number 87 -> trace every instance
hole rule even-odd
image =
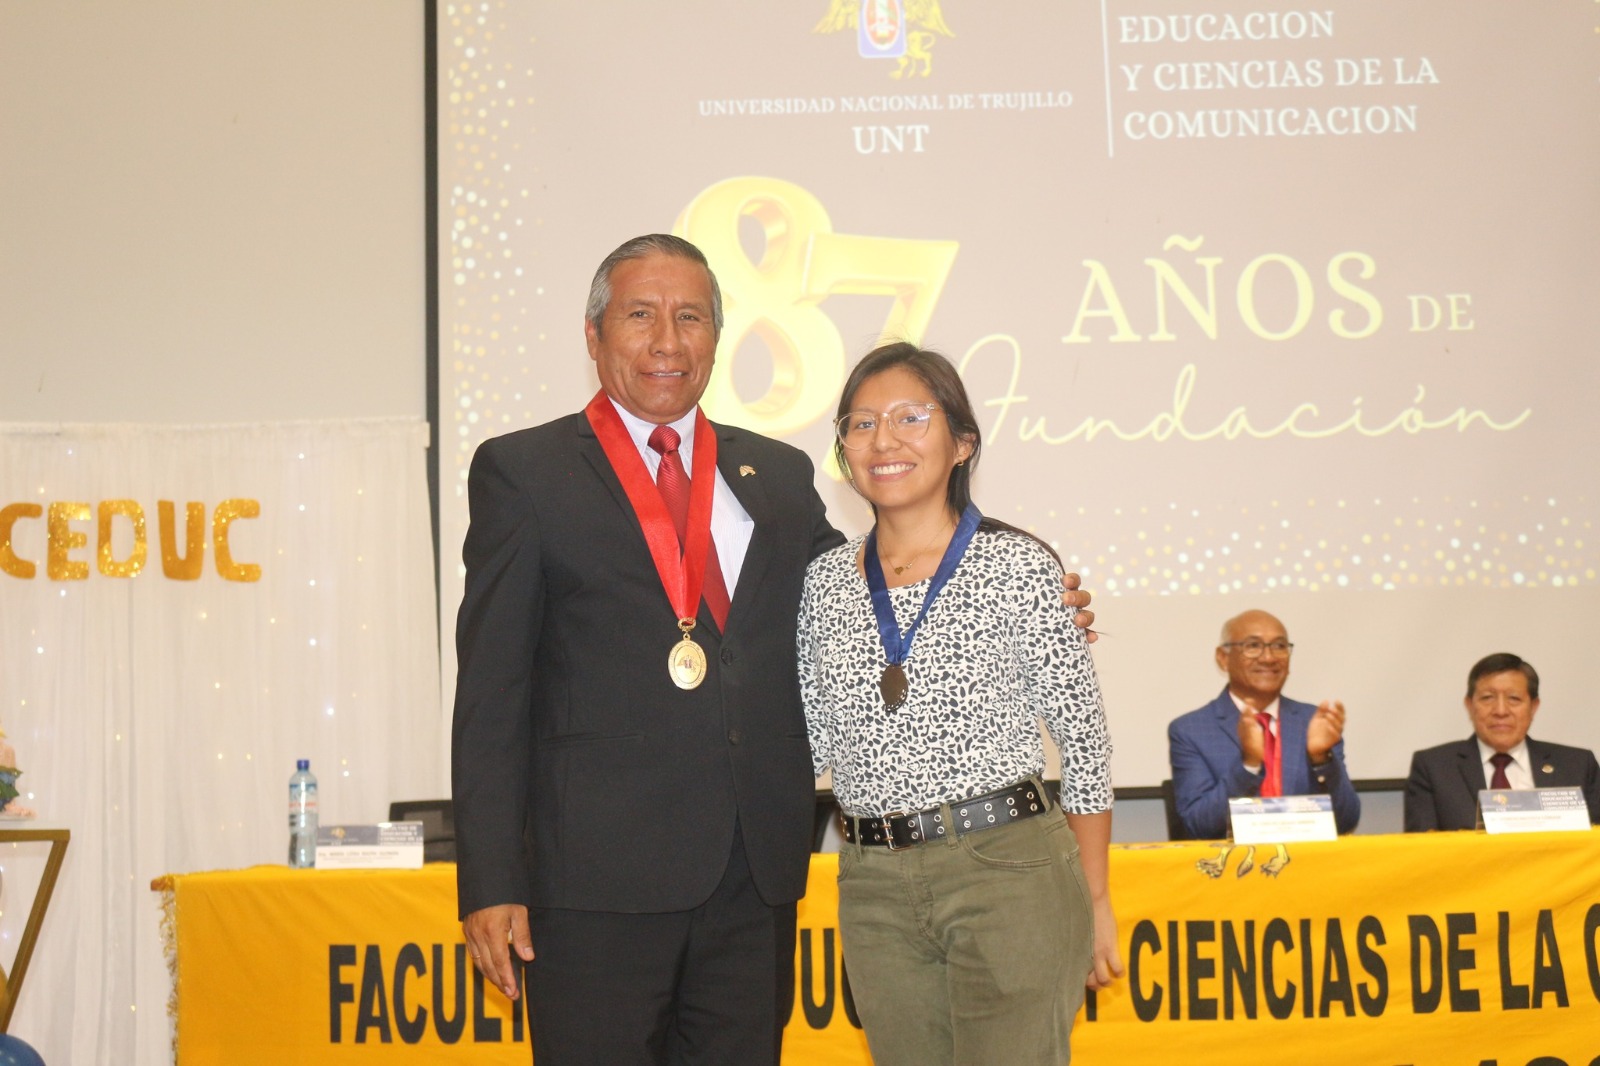
[[[800,186],[774,178],[746,177],[724,180],[705,189],[680,214],[673,231],[699,246],[713,266],[723,293],[725,322],[719,348],[723,356],[714,369],[702,402],[710,417],[781,437],[831,413],[846,372],[846,352],[837,326],[818,305],[829,295],[887,295],[893,297],[881,336],[919,342],[928,325],[958,250],[958,242],[836,234],[822,202]],[[772,382],[764,396],[745,404],[733,386],[733,362],[743,341],[752,332],[762,339],[772,357]],[[740,219],[751,217],[761,224],[767,246],[758,264],[747,257],[739,240]]]

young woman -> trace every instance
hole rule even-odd
[[[1061,567],[1052,550],[1030,535],[978,514],[969,487],[981,446],[978,426],[958,373],[943,356],[902,343],[877,348],[853,370],[840,400],[835,451],[841,469],[874,510],[874,530],[814,560],[807,573],[798,636],[800,673],[816,770],[828,769],[847,824],[839,877],[841,934],[854,996],[874,1060],[880,1066],[1068,1063],[1070,1025],[1088,987],[1101,988],[1122,972],[1106,875],[1110,820],[1109,742],[1098,684],[1084,637],[1061,602]],[[1037,721],[1042,718],[1062,754],[1060,807],[1039,783],[1045,763]]]

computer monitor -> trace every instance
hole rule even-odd
[[[395,801],[390,804],[389,817],[390,822],[410,821],[423,823],[425,862],[454,862],[456,857],[453,812],[453,802],[448,799]]]

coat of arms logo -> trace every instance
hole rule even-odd
[[[894,78],[927,77],[931,74],[932,50],[939,36],[955,37],[943,18],[939,0],[831,0],[830,10],[812,30],[817,33],[834,33],[849,29],[856,29],[859,54],[867,58],[896,59],[896,65],[889,75]]]

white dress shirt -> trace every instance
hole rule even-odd
[[[1525,739],[1508,752],[1512,759],[1505,769],[1507,780],[1511,789],[1530,789],[1536,786]],[[1494,767],[1491,760],[1497,751],[1478,738],[1477,742],[1483,769],[1486,787],[1490,787],[1494,774]]]
[[[713,495],[711,530],[729,599],[733,598],[739,574],[753,534],[754,522],[742,506],[718,470]],[[623,408],[612,399],[613,404],[640,453],[652,478],[656,477],[662,457],[647,443],[657,424],[639,418]],[[692,479],[694,430],[698,407],[670,425],[680,435],[679,454],[687,475]]]

